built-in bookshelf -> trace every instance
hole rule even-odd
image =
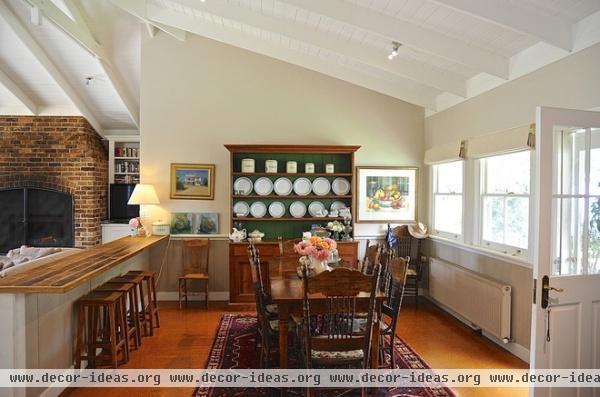
[[[122,184],[140,183],[140,147],[139,136],[119,136],[117,137],[109,137],[109,183]]]

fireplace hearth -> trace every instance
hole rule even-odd
[[[11,249],[24,245],[43,247],[74,247],[74,203],[73,196],[67,193],[49,189],[29,187],[0,190],[0,237],[0,253],[4,253]]]

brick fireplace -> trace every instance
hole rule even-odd
[[[101,228],[100,221],[107,216],[108,155],[101,138],[92,127],[83,117],[25,116],[0,116],[0,189],[27,187],[48,189],[72,195],[74,204],[74,243],[76,247],[88,247],[101,243]]]

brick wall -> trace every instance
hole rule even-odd
[[[73,194],[75,206],[75,247],[88,247],[101,243],[101,227],[100,222],[107,214],[108,154],[102,143],[101,138],[87,121],[82,117],[68,117],[0,116],[0,189],[25,186],[49,188]]]

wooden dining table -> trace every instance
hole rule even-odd
[[[278,309],[279,333],[279,352],[280,368],[287,368],[288,360],[288,324],[291,316],[301,317],[303,313],[303,283],[297,272],[299,261],[299,256],[285,256],[277,258],[273,258],[267,263],[269,280],[265,280],[269,286],[272,303],[277,305]],[[377,368],[378,364],[379,322],[375,320],[371,337],[371,368]],[[313,295],[309,297],[311,304],[311,313],[316,314],[325,313],[326,307],[325,295]],[[367,312],[371,293],[361,293],[357,297],[356,307],[358,311]],[[376,310],[379,314],[385,296],[382,292],[378,292],[376,298]]]

